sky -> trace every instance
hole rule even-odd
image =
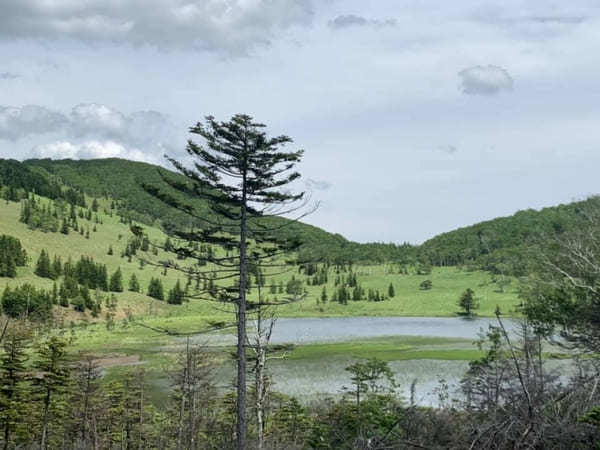
[[[376,2],[335,0],[0,0],[0,158],[88,158],[119,157],[166,165],[164,154],[184,159],[188,128],[210,114],[223,121],[238,113],[250,114],[273,135],[285,134],[295,139],[292,148],[306,150],[300,169],[303,185],[321,205],[305,221],[360,242],[421,242],[442,232],[529,208],[541,208],[580,199],[600,192],[600,16],[598,0],[543,1],[519,0],[380,0]]]

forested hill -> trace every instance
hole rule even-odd
[[[529,272],[532,253],[548,250],[550,244],[563,234],[584,229],[592,225],[589,218],[600,213],[600,197],[595,196],[582,201],[536,210],[531,209],[520,211],[513,215],[483,222],[438,235],[422,244],[419,249],[419,257],[434,265],[469,265],[499,273],[522,275]]]
[[[188,220],[185,215],[164,204],[147,193],[141,186],[141,182],[164,187],[159,171],[163,171],[173,178],[182,176],[154,165],[115,158],[88,160],[70,160],[30,159],[22,163],[12,160],[0,160],[0,183],[40,194],[52,198],[62,197],[60,186],[65,185],[95,197],[109,197],[117,200],[119,214],[145,224],[152,224],[173,222],[180,225]],[[414,247],[380,243],[362,244],[352,242],[341,236],[301,222],[296,222],[282,228],[280,232],[298,237],[304,244],[302,248],[302,256],[308,258],[380,263],[386,261],[394,261],[406,259],[414,254]],[[197,200],[199,209],[204,210],[209,214],[208,209],[201,200]],[[70,192],[68,188],[62,191]]]
[[[536,210],[523,210],[513,215],[483,222],[438,235],[419,246],[385,244],[381,243],[361,244],[350,241],[340,235],[300,222],[283,227],[281,232],[299,238],[304,244],[300,255],[308,259],[324,259],[360,263],[394,262],[413,265],[416,261],[437,266],[467,265],[500,273],[519,275],[528,273],[531,252],[537,252],[557,235],[587,226],[585,217],[595,210],[600,211],[600,197],[592,197],[583,201]],[[10,160],[0,160],[0,183],[12,189],[34,192],[53,199],[62,198],[77,205],[83,202],[83,193],[96,197],[105,197],[117,200],[116,206],[120,215],[145,224],[164,225],[173,222],[180,225],[188,220],[186,216],[162,203],[144,191],[141,182],[164,187],[159,171],[163,171],[171,177],[181,177],[181,175],[154,165],[115,158],[87,160],[62,160],[34,159],[21,162]],[[195,200],[200,209],[209,210],[201,200]]]

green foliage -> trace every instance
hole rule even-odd
[[[16,267],[21,266],[25,266],[27,262],[27,253],[23,247],[19,239],[6,235],[0,235],[0,277],[7,277],[14,278],[16,275]]]
[[[23,223],[27,224],[30,229],[36,230],[38,229],[44,232],[56,232],[59,228],[59,212],[49,204],[43,204],[33,196],[29,199],[23,200],[21,206],[21,214],[19,220]]]
[[[71,277],[75,278],[76,282],[86,286],[90,289],[94,289],[98,288],[108,292],[109,288],[107,269],[106,265],[96,262],[92,257],[82,256],[73,268],[70,261],[64,264],[63,271],[66,278]],[[110,290],[116,292],[122,292],[122,275],[118,267],[111,279],[111,283]],[[114,287],[119,287],[120,280],[121,291],[116,291],[112,289],[112,282],[114,281]]]
[[[324,303],[328,301],[328,297],[326,287],[324,286],[322,290],[320,299],[322,303]]]
[[[68,235],[69,233],[69,228],[68,223],[66,218],[63,218],[61,225],[60,232],[61,234]]]
[[[430,275],[432,271],[432,267],[431,264],[427,263],[419,263],[417,266],[416,270],[418,275]]]
[[[33,286],[29,284],[24,284],[13,289],[7,286],[2,295],[2,310],[8,316],[13,318],[24,317],[28,317],[32,319],[45,320],[51,317],[52,303],[52,297],[50,293],[42,289],[37,289]]]
[[[471,288],[467,288],[464,293],[460,297],[458,302],[458,306],[463,310],[465,315],[469,316],[469,317],[473,315],[473,310],[480,308],[479,307],[479,301],[475,296],[475,292]]]
[[[12,327],[7,332],[2,343],[2,353],[0,357],[0,392],[0,422],[1,432],[6,448],[13,439],[13,434],[21,428],[26,420],[28,412],[24,406],[28,400],[27,396],[28,372],[27,363],[29,359],[28,348],[30,336],[27,330],[23,327]]]
[[[387,362],[376,358],[369,358],[367,361],[354,363],[344,369],[351,374],[351,379],[353,387],[352,392],[356,402],[356,406],[360,407],[361,396],[372,394],[392,393],[396,389],[397,385],[392,372]]]
[[[123,280],[122,273],[120,267],[118,267],[116,271],[112,274],[110,278],[109,289],[112,292],[123,292],[124,288],[123,287]]]
[[[52,440],[51,433],[52,433],[51,420],[59,424],[65,413],[65,407],[63,395],[69,390],[70,378],[70,371],[67,359],[67,341],[61,337],[53,335],[39,343],[37,350],[37,358],[34,362],[33,366],[41,376],[33,378],[32,398],[42,406],[41,415],[41,439],[40,448],[45,449]]]
[[[162,283],[160,279],[158,278],[152,278],[149,284],[148,288],[147,295],[158,300],[164,300],[164,292]]]
[[[171,290],[170,289],[168,294],[167,301],[170,304],[180,305],[184,302],[185,298],[185,293],[180,284],[178,279],[175,285]]]
[[[54,279],[55,275],[52,268],[49,256],[46,250],[42,249],[42,250],[36,264],[35,273],[38,277]]]
[[[0,159],[0,185],[12,188],[13,193],[17,191],[26,192],[35,192],[39,195],[54,199],[61,197],[61,189],[59,185],[55,183],[51,183],[48,178],[15,160],[4,160]],[[17,201],[16,194],[12,194],[11,201]]]
[[[135,273],[133,273],[130,278],[128,285],[128,290],[132,292],[139,292],[140,290],[140,285]]]
[[[395,291],[394,287],[392,283],[391,282],[388,288],[388,297],[392,298],[395,297]]]
[[[295,276],[291,276],[293,277],[286,283],[286,287],[285,290],[286,294],[293,296],[301,295],[303,291],[303,284],[301,280],[295,278]]]
[[[494,219],[438,235],[422,244],[419,249],[420,257],[432,264],[440,266],[469,265],[498,274],[521,276],[531,272],[532,254],[550,251],[553,239],[586,226],[587,218],[600,204],[600,197],[595,196],[583,201],[536,210],[531,209],[518,212],[512,216]]]
[[[432,289],[433,285],[432,281],[428,279],[429,280],[425,280],[420,283],[419,288],[422,290],[428,290]]]
[[[190,224],[190,218],[184,213],[176,210],[147,193],[141,186],[142,181],[149,185],[162,185],[164,175],[179,183],[185,182],[185,178],[181,175],[149,164],[113,158],[90,160],[28,160],[21,164],[28,170],[38,170],[43,173],[58,177],[66,183],[91,195],[97,197],[108,195],[117,200],[114,205],[120,215],[129,219],[150,225],[161,222],[166,227],[184,228]],[[364,244],[354,243],[337,234],[332,234],[313,226],[299,222],[290,222],[285,219],[274,217],[265,220],[264,224],[278,228],[278,240],[298,239],[303,244],[299,256],[300,261],[324,260],[332,262],[364,262],[381,263],[387,261],[414,261],[417,249],[409,244],[400,245],[376,243]],[[213,214],[204,200],[186,197],[176,190],[167,187],[164,191],[177,199],[191,202],[202,217],[212,218]],[[202,228],[202,222],[196,222],[195,226]]]

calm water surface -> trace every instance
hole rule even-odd
[[[486,330],[490,324],[497,324],[496,319],[484,318],[466,319],[460,318],[401,317],[348,317],[344,318],[282,318],[277,320],[273,330],[272,343],[285,343],[306,344],[328,342],[334,342],[390,336],[414,336],[460,338],[475,340],[481,332]],[[350,386],[349,374],[344,369],[355,361],[350,357],[337,356],[312,360],[272,360],[269,364],[274,383],[275,390],[293,395],[305,402],[329,396],[341,395],[345,386]],[[410,360],[406,361],[393,361],[389,363],[400,386],[399,393],[407,399],[410,394],[410,384],[416,382],[416,402],[422,405],[437,405],[441,381],[447,385],[451,396],[456,396],[460,381],[468,368],[468,361],[424,360]],[[236,341],[234,335],[220,335],[212,335],[208,342],[206,336],[198,337],[198,341],[215,344],[232,344]],[[228,364],[220,369],[218,379],[229,380],[234,374],[233,365]],[[518,323],[506,318],[503,323],[510,333],[514,335]],[[251,322],[249,329],[250,334],[254,326]]]
[[[496,319],[484,318],[467,319],[463,318],[404,317],[403,317],[349,317],[345,318],[284,318],[278,319],[275,325],[272,338],[274,343],[310,343],[340,341],[388,336],[418,336],[475,339],[482,329],[487,330],[489,324],[497,324]],[[502,321],[510,331],[514,332],[517,324],[508,318]]]

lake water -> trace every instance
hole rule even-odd
[[[334,342],[391,336],[416,336],[476,339],[481,331],[486,331],[491,323],[497,325],[496,319],[486,318],[476,318],[470,319],[460,318],[414,317],[347,317],[343,318],[278,318],[274,327],[272,338],[272,343],[277,344],[287,343],[302,344]],[[218,334],[195,336],[193,342],[215,345],[229,345],[235,343],[234,334]],[[504,319],[503,322],[509,333],[514,334],[519,324],[511,319]],[[247,331],[251,334],[254,326],[251,322]]]
[[[400,317],[348,317],[346,318],[281,318],[277,320],[273,330],[272,343],[284,343],[305,344],[329,342],[335,342],[391,336],[415,336],[477,339],[482,330],[486,331],[490,324],[497,324],[496,319],[482,318],[467,319],[463,318]],[[342,394],[344,386],[350,386],[349,374],[343,369],[355,361],[350,357],[336,356],[311,360],[273,360],[269,362],[269,369],[272,375],[275,390],[295,396],[305,402],[325,396],[336,396]],[[451,394],[457,390],[461,379],[468,368],[468,361],[424,360],[408,360],[406,361],[391,361],[389,364],[400,386],[399,393],[407,399],[410,394],[410,384],[416,382],[416,403],[423,405],[438,405],[438,391],[441,380],[446,384]],[[232,344],[236,341],[233,335],[216,334],[208,340],[206,336],[198,337],[203,343],[222,344]],[[222,380],[230,380],[233,373],[233,365],[229,364],[219,370],[218,378]],[[506,318],[503,322],[509,333],[514,335],[518,327],[518,322]],[[250,323],[249,332],[254,328]]]
[[[418,336],[475,339],[482,329],[487,330],[489,324],[497,324],[496,319],[482,318],[467,319],[463,318],[404,317],[348,317],[346,318],[285,318],[277,319],[274,329],[272,339],[273,343],[295,343],[299,344],[341,341],[389,336]],[[503,323],[510,332],[514,333],[518,323],[506,318]]]

